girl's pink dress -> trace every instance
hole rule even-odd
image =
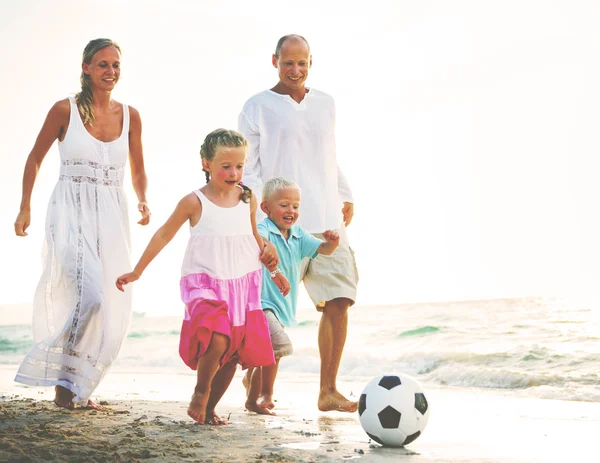
[[[222,360],[222,365],[236,358],[243,368],[270,365],[275,363],[267,321],[262,310],[260,299],[262,271],[259,259],[260,250],[253,233],[250,216],[250,205],[241,201],[235,207],[225,208],[215,205],[201,191],[195,190],[202,205],[202,214],[200,220],[191,230],[191,235],[186,251],[182,267],[182,277],[180,282],[181,296],[186,306],[180,338],[180,356],[189,367],[196,371],[198,357],[206,352],[213,332],[228,336],[230,342],[229,347]]]

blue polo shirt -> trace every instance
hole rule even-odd
[[[301,261],[306,257],[315,258],[317,254],[317,250],[322,241],[295,225],[289,230],[288,241],[283,237],[279,229],[269,218],[265,218],[257,227],[260,235],[273,243],[277,250],[279,258],[279,267],[290,283],[290,293],[284,297],[271,279],[269,271],[263,266],[263,274],[261,300],[263,308],[273,311],[282,325],[287,326],[292,326],[296,324],[296,310],[300,280]]]

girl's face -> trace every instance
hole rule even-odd
[[[210,173],[210,182],[221,188],[235,188],[241,182],[243,175],[244,167],[246,159],[246,147],[218,147],[213,160],[209,161],[205,159],[202,160],[203,168]]]
[[[82,63],[82,69],[84,73],[89,75],[91,85],[99,89],[109,91],[113,89],[119,79],[121,70],[120,67],[120,55],[117,49],[113,45],[102,49],[95,53],[90,64]]]

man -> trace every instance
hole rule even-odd
[[[239,130],[249,139],[250,145],[243,181],[256,192],[262,190],[262,183],[273,177],[282,176],[295,181],[302,188],[303,202],[302,211],[298,224],[321,239],[324,230],[337,230],[340,235],[340,247],[330,256],[319,256],[312,261],[306,260],[301,273],[307,292],[322,315],[319,327],[319,348],[321,360],[321,374],[318,407],[321,411],[334,410],[352,412],[357,410],[357,402],[348,400],[337,390],[336,379],[346,338],[348,319],[348,309],[355,301],[358,275],[353,254],[349,246],[345,228],[351,222],[353,215],[353,198],[347,181],[337,165],[335,142],[335,104],[331,96],[305,85],[312,62],[309,44],[302,36],[288,34],[278,41],[271,63],[278,71],[279,81],[272,89],[261,92],[247,101],[239,117]]]

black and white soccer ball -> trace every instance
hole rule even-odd
[[[374,377],[364,389],[360,397],[358,410],[361,424],[364,430],[371,439],[384,446],[401,447],[411,443],[420,436],[423,432],[428,420],[430,407],[422,387],[414,378],[404,374],[391,374]]]

